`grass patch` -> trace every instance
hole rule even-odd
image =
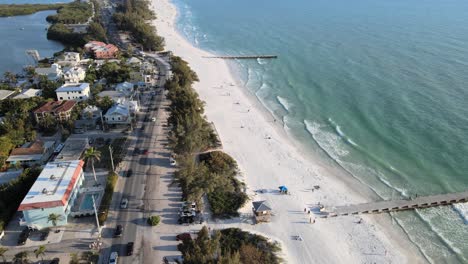
[[[98,218],[100,225],[104,225],[102,224],[107,220],[108,212],[111,203],[114,190],[118,178],[118,174],[114,173],[115,172],[110,172],[107,179],[104,195],[103,195],[100,206],[99,207]]]

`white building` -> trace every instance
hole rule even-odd
[[[104,116],[104,119],[106,123],[110,125],[127,124],[131,124],[132,119],[131,116],[128,106],[121,104],[116,104],[108,110]]]
[[[77,83],[84,80],[86,75],[86,71],[80,67],[75,67],[71,68],[63,74],[63,79],[64,77],[65,82],[70,83]]]
[[[54,81],[61,78],[63,73],[60,66],[58,64],[54,63],[55,64],[52,64],[50,68],[36,68],[35,71],[38,75],[46,76],[49,80],[53,80]]]
[[[60,87],[56,90],[57,99],[60,100],[66,100],[83,101],[89,99],[91,95],[90,94],[90,88],[89,83],[67,83]]]
[[[124,105],[129,109],[130,113],[134,113],[139,112],[140,108],[138,101],[134,100],[121,100],[117,103]]]
[[[116,85],[115,90],[115,91],[120,92],[125,94],[127,98],[133,98],[134,92],[134,84],[129,82],[124,82]]]
[[[22,92],[14,97],[12,98],[15,99],[25,99],[34,97],[41,96],[42,92],[42,90],[38,89],[34,89],[30,88],[30,89],[23,90]]]
[[[65,52],[62,56],[57,59],[56,63],[62,66],[72,66],[72,67],[80,63],[80,54],[76,52]]]
[[[83,169],[84,162],[80,160],[72,160],[74,161],[56,162],[50,162],[46,164],[43,170],[19,206],[18,211],[22,211],[23,217],[20,221],[20,225],[32,227],[40,229],[53,226],[52,222],[47,220],[50,214],[57,214],[61,217],[57,223],[58,226],[67,225],[68,216],[77,196],[79,188],[84,180]]]

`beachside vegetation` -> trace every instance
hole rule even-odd
[[[238,169],[236,161],[227,154],[220,151],[209,152],[198,155],[199,153],[219,146],[219,140],[213,129],[204,116],[204,104],[199,98],[192,85],[198,78],[195,72],[191,70],[187,63],[179,57],[172,57],[171,62],[173,77],[167,82],[165,87],[168,91],[168,97],[171,102],[168,122],[171,128],[169,135],[170,146],[178,156],[177,160],[181,167],[174,176],[181,186],[185,199],[200,202],[203,195],[207,194],[214,217],[227,217],[237,215],[237,210],[244,205],[248,198],[243,189],[243,184],[236,179]]]
[[[119,64],[115,62],[105,62],[107,63],[103,64],[97,72],[96,71],[98,79],[103,78],[105,78],[108,84],[114,84],[124,82],[129,80],[130,79],[130,75],[131,69],[128,65],[124,64]]]
[[[7,183],[0,185],[0,233],[11,219],[15,213],[23,199],[26,195],[31,187],[34,183],[41,172],[41,168],[28,168],[23,171],[21,175]]]
[[[281,259],[276,255],[280,248],[277,243],[272,243],[266,238],[262,236],[243,231],[237,228],[231,228],[215,231],[211,234],[205,225],[198,233],[197,239],[191,240],[184,240],[178,245],[178,249],[182,252],[185,264],[213,263],[242,263],[246,264],[267,263],[276,264],[281,262]]]
[[[4,4],[0,5],[0,17],[16,16],[23,15],[27,15],[35,13],[40,11],[51,10],[56,10],[66,5],[67,4],[59,3],[57,4]]]
[[[146,21],[156,18],[154,12],[151,10],[149,1],[145,0],[125,0],[118,8],[118,12],[114,12],[113,19],[119,29],[122,30],[127,31],[131,34],[133,41],[141,45],[143,49],[154,51],[162,51],[164,47],[164,39],[157,35],[155,27]]]

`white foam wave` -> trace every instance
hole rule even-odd
[[[282,105],[285,110],[290,111],[290,109],[292,106],[292,105],[287,99],[280,96],[275,97],[277,98],[278,102]]]
[[[458,204],[453,204],[453,206],[454,210],[458,213],[463,220],[464,222],[464,224],[468,225],[468,203],[456,203]]]
[[[408,191],[404,189],[397,187],[393,185],[387,180],[381,177],[379,177],[377,178],[387,186],[390,188],[395,190],[399,192],[402,196],[407,197],[409,197]]]
[[[312,136],[316,143],[331,157],[337,161],[339,161],[341,157],[348,156],[349,152],[343,145],[340,137],[333,133],[328,132],[322,129],[321,128],[320,124],[308,120],[304,120],[304,123],[307,130]]]
[[[340,137],[346,142],[356,147],[359,145],[351,139],[342,131],[340,126],[330,118],[327,119],[334,128],[336,132],[339,136]]]
[[[261,58],[257,58],[257,60],[258,64],[263,65],[267,64],[268,63],[267,60]]]

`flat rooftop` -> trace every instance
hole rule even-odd
[[[67,204],[69,196],[74,188],[83,168],[84,162],[80,160],[75,160],[73,161],[50,162],[45,165],[43,170],[23,200],[18,209],[20,211],[44,208],[49,208],[61,206],[65,206]]]
[[[86,138],[68,138],[63,144],[65,145],[64,146],[60,153],[59,153],[55,159],[55,161],[69,161],[76,160],[80,159],[82,154],[88,147],[88,139]]]
[[[83,91],[88,88],[89,88],[89,83],[67,83],[56,89],[56,92],[64,92],[79,91]]]

